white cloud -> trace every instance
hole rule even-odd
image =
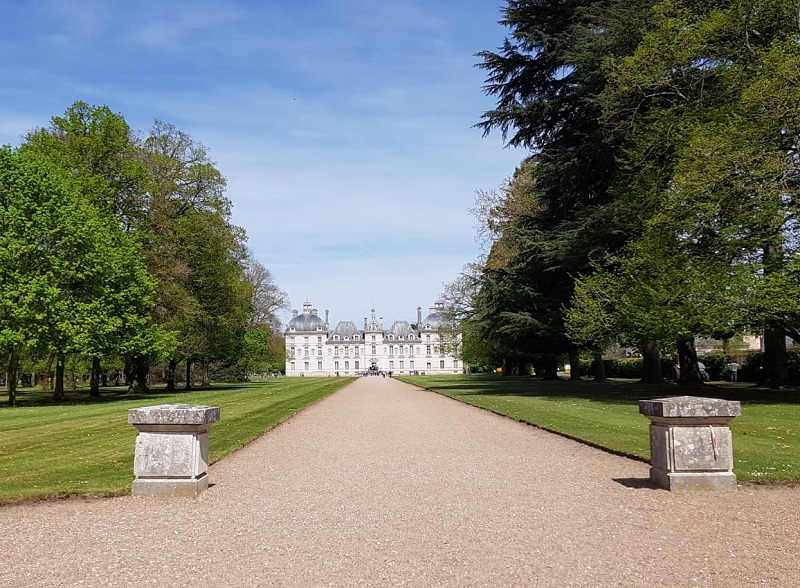
[[[499,136],[484,139],[471,127],[493,103],[481,93],[482,73],[474,68],[474,52],[499,46],[503,36],[496,7],[474,0],[373,2],[364,0],[242,1],[148,0],[133,4],[96,0],[90,3],[64,0],[43,5],[45,13],[0,7],[0,14],[17,37],[0,41],[7,48],[22,42],[43,50],[26,53],[0,76],[0,139],[14,143],[30,128],[44,125],[79,98],[121,112],[132,127],[146,132],[156,117],[172,123],[206,145],[228,182],[228,193],[234,203],[234,222],[247,228],[250,246],[299,308],[306,297],[321,308],[328,308],[341,320],[360,321],[373,305],[388,319],[412,319],[418,304],[426,308],[464,265],[478,257],[470,214],[475,189],[493,189],[512,173],[524,153],[503,149]]]

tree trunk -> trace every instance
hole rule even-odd
[[[654,384],[661,384],[663,381],[660,358],[660,346],[658,342],[654,341],[650,341],[645,346],[643,353],[643,369],[641,383]]]
[[[185,389],[188,390],[192,389],[192,384],[191,369],[193,362],[191,359],[187,358],[186,361],[186,378]]]
[[[99,357],[93,357],[92,362],[90,380],[90,392],[89,397],[95,399],[100,397],[101,362]]]
[[[581,381],[581,375],[580,358],[578,352],[575,350],[569,350],[569,358],[571,370],[570,373],[570,381]]]
[[[65,399],[64,382],[64,370],[65,372],[64,357],[60,352],[56,354],[55,362],[56,366],[53,401],[62,401]]]
[[[201,387],[210,387],[209,370],[209,361],[203,361],[201,365],[202,367],[201,373],[202,375]]]
[[[133,374],[134,370],[134,364],[132,356],[129,355],[125,356],[123,371],[124,380],[124,384],[128,387],[129,394],[134,388],[133,384],[134,380]]]
[[[52,365],[56,355],[51,354],[48,359],[48,362],[46,368],[46,389],[53,389],[53,382],[54,382],[53,378]]]
[[[14,345],[10,345],[9,347],[7,379],[8,393],[8,401],[9,405],[16,405],[17,387],[17,380],[19,361],[19,349]]]
[[[130,373],[131,377],[128,393],[144,393],[148,392],[147,378],[149,371],[149,361],[146,356],[136,355],[131,357],[131,369]]]
[[[178,360],[174,359],[170,359],[168,365],[165,391],[176,391],[176,371]]]
[[[546,353],[544,359],[544,370],[543,379],[548,380],[559,380],[558,371],[558,356],[554,353]]]
[[[680,373],[679,384],[683,386],[693,385],[691,386],[703,385],[704,383],[699,370],[698,364],[698,360],[693,338],[677,340],[677,346],[679,359]]]
[[[594,358],[594,382],[606,382],[607,378],[603,359],[603,355],[602,350],[598,349],[593,350]]]
[[[768,326],[764,332],[764,345],[762,383],[773,388],[779,388],[788,384],[788,357],[785,338],[785,332],[780,328],[776,326]]]

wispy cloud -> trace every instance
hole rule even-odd
[[[524,153],[503,149],[499,136],[484,139],[472,126],[493,103],[481,93],[482,73],[474,67],[474,52],[499,46],[504,34],[495,5],[478,0],[400,0],[390,3],[361,0],[256,1],[158,0],[124,3],[108,0],[31,1],[0,4],[0,48],[8,54],[23,43],[29,49],[0,73],[0,142],[18,144],[20,135],[62,113],[77,98],[122,112],[133,128],[147,131],[155,118],[171,122],[205,144],[227,179],[236,223],[247,228],[250,247],[299,307],[307,296],[342,320],[359,320],[375,304],[386,319],[412,318],[417,305],[431,305],[445,282],[478,255],[470,214],[475,190],[495,188],[511,174]]]

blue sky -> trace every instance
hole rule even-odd
[[[0,50],[5,57],[0,73],[0,143],[18,145],[24,132],[47,124],[78,99],[123,114],[131,127],[146,133],[156,118],[173,124],[204,144],[228,182],[227,194],[234,204],[233,223],[245,227],[254,256],[270,269],[297,309],[308,298],[321,312],[329,308],[332,322],[352,320],[359,324],[373,306],[386,321],[415,318],[417,305],[427,310],[447,282],[480,254],[474,238],[475,219],[469,214],[477,190],[498,188],[526,154],[505,148],[499,133],[485,138],[473,126],[494,102],[481,91],[485,73],[475,67],[475,52],[499,47],[507,31],[498,24],[501,2],[470,0],[398,0],[386,3],[362,0],[217,0],[140,0],[132,3],[107,0],[28,0],[0,3]]]

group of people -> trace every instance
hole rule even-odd
[[[738,371],[739,365],[735,360],[727,364],[728,371],[731,382],[738,382]],[[703,381],[709,381],[710,377],[704,363],[698,360],[697,364],[699,373]],[[680,380],[680,375],[681,369],[677,357],[674,364],[672,367],[672,381],[676,381]]]

